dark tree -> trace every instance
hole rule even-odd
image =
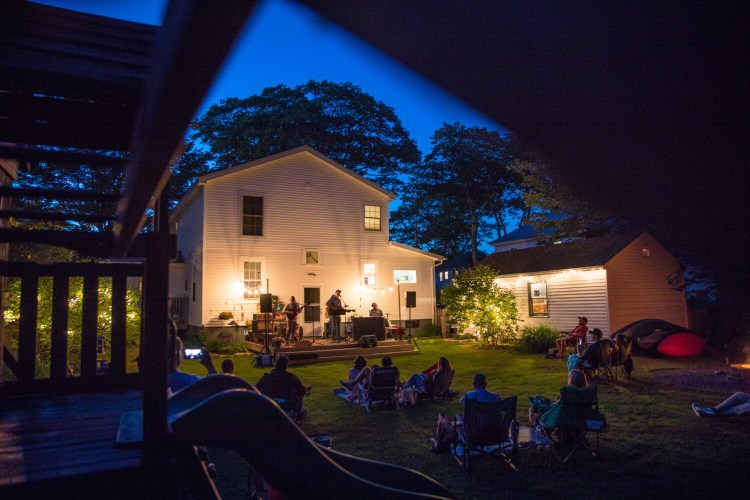
[[[498,132],[476,127],[467,127],[459,123],[446,124],[432,136],[433,150],[414,170],[406,192],[414,193],[398,211],[395,217],[403,226],[431,234],[439,234],[444,248],[450,248],[450,240],[465,238],[468,242],[474,264],[479,260],[478,243],[489,236],[492,231],[488,218],[495,218],[497,227],[505,226],[503,222],[497,223],[498,218],[502,219],[511,208],[511,199],[514,195],[517,175],[507,168],[513,159],[512,142]],[[427,240],[419,237],[418,246],[424,245]],[[446,254],[451,258],[458,255]],[[404,229],[401,234],[408,234]]]
[[[338,84],[325,81],[311,82],[292,88],[281,85],[264,89],[261,94],[243,98],[228,98],[210,107],[206,113],[195,121],[193,139],[208,147],[217,169],[226,168],[304,145],[310,146],[346,167],[397,193],[401,191],[401,176],[420,160],[420,153],[414,141],[403,127],[394,110],[351,83]]]

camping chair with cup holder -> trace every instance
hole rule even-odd
[[[456,414],[454,419],[456,443],[454,450],[454,458],[469,472],[470,457],[485,454],[498,455],[512,469],[517,470],[518,456],[518,422],[516,418],[517,400],[516,395],[498,401],[486,402],[469,399],[464,400],[464,415]]]
[[[596,378],[611,378],[609,371],[610,356],[612,352],[611,341],[608,339],[598,341],[588,346],[584,352],[579,358],[579,367],[584,370],[589,380]]]
[[[632,353],[633,341],[628,338],[623,336],[623,341],[616,344],[620,347],[616,351],[612,351],[607,369],[609,376],[616,381],[620,373],[624,374],[629,380],[631,377],[631,373],[633,369]]]
[[[371,371],[366,385],[362,388],[360,401],[370,413],[372,406],[381,403],[389,407],[394,407],[399,408],[400,384],[399,378],[400,374],[396,367],[382,367],[374,366]]]
[[[441,400],[450,399],[456,393],[450,389],[453,379],[455,375],[455,370],[450,370],[447,374],[447,376],[444,381],[442,381],[433,385],[431,394],[425,394],[432,400]]]
[[[539,417],[544,432],[547,437],[557,442],[558,446],[554,448],[558,457],[562,463],[567,462],[577,449],[587,449],[594,457],[600,457],[600,450],[599,433],[605,431],[607,427],[606,419],[598,407],[597,385],[581,388],[566,386],[561,388],[559,402]],[[589,433],[595,434],[595,442],[589,440]]]

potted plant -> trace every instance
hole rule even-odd
[[[229,311],[223,311],[219,313],[218,318],[220,320],[228,321],[233,319],[233,312]]]

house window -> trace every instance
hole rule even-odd
[[[254,298],[258,298],[260,293],[262,284],[261,269],[261,261],[245,261],[243,264],[243,298],[247,299]]]
[[[546,281],[539,283],[528,283],[530,317],[549,317],[547,287]]]
[[[363,264],[363,282],[364,286],[369,287],[376,287],[376,264],[371,262],[367,262]]]
[[[315,265],[320,264],[320,248],[304,248],[304,265]]]
[[[645,257],[650,257],[650,250],[648,244],[649,243],[643,242],[642,245],[642,256]]]
[[[393,275],[394,277],[394,281],[398,283],[417,283],[417,279],[416,270],[395,270]]]
[[[374,231],[381,231],[381,210],[380,206],[372,205],[365,205],[365,230]]]
[[[256,196],[242,196],[242,235],[259,236],[263,236],[263,198]]]

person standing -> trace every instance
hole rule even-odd
[[[298,327],[297,318],[302,308],[293,295],[290,300],[286,305],[283,311],[287,318],[286,342],[289,343],[296,335]]]
[[[340,330],[341,316],[345,310],[346,304],[344,304],[341,298],[341,290],[336,290],[334,294],[326,302],[326,311],[329,317],[329,331],[330,339],[336,342],[340,342]]]

